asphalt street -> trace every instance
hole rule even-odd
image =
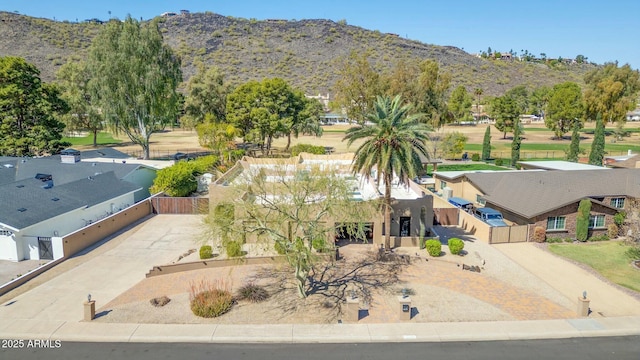
[[[25,342],[22,347],[17,343],[9,344],[2,340],[3,347],[0,351],[0,359],[6,360],[23,359],[40,359],[57,360],[78,359],[107,360],[121,359],[154,360],[164,359],[269,360],[307,359],[313,360],[348,359],[373,359],[377,360],[398,359],[454,359],[458,360],[471,359],[477,360],[514,359],[564,359],[569,360],[640,359],[640,335],[626,337],[611,337],[510,341],[468,342],[336,344],[241,344],[163,343],[94,343],[52,342],[36,345]],[[18,347],[7,350],[7,346]]]

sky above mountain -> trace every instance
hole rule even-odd
[[[167,12],[186,10],[193,12],[212,12],[223,15],[251,19],[283,19],[290,20],[313,19],[345,20],[348,24],[404,37],[430,44],[458,47],[471,54],[487,51],[489,47],[495,51],[521,53],[526,50],[539,58],[543,52],[549,58],[572,58],[580,54],[597,63],[617,61],[621,64],[629,63],[634,69],[640,68],[640,1],[634,0],[597,1],[593,0],[539,0],[533,1],[479,0],[398,0],[394,1],[372,0],[334,0],[312,1],[274,0],[224,0],[216,1],[194,0],[87,1],[71,0],[1,0],[0,5],[1,10],[32,16],[72,22],[95,18],[106,20],[112,17],[123,19],[128,15],[146,20]]]

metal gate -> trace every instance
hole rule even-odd
[[[52,242],[50,237],[38,237],[39,257],[39,259],[46,260],[53,260]]]

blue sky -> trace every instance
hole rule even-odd
[[[348,24],[398,35],[431,44],[456,46],[470,53],[476,53],[489,47],[502,52],[527,50],[537,56],[545,52],[549,58],[572,57],[581,54],[598,63],[617,60],[621,64],[629,63],[635,69],[640,68],[640,0],[611,0],[607,1],[581,0],[398,0],[394,1],[372,0],[326,0],[320,1],[298,0],[220,0],[216,1],[122,0],[99,1],[91,0],[0,0],[0,9],[32,16],[71,21],[93,18],[108,19],[110,11],[112,17],[123,18],[128,14],[136,18],[149,19],[164,12],[186,9],[192,12],[209,11],[228,16],[262,19],[273,18],[292,20],[324,18],[336,21],[345,19]]]

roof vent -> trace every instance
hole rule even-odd
[[[20,184],[15,187],[19,188],[23,188],[26,186],[22,184]]]
[[[15,166],[12,164],[4,164],[2,165],[6,168],[12,168]]]
[[[55,197],[50,200],[54,201],[59,201],[60,199],[56,197]]]
[[[18,209],[17,210],[17,211],[22,212],[24,212],[28,210],[25,208],[20,208]]]
[[[52,180],[52,175],[50,174],[37,173],[35,177],[35,179],[37,179],[43,182],[46,182]]]

